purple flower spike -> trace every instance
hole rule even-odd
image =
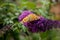
[[[23,21],[21,20],[26,17],[28,15],[32,13],[31,11],[27,10],[26,10],[22,12],[20,16],[19,14],[18,20],[19,18],[19,21]]]
[[[29,22],[24,23],[24,26],[26,26],[30,32],[40,32],[38,31],[44,32],[51,29],[56,27],[60,27],[60,21],[56,21],[48,19],[41,17],[40,19]]]
[[[57,28],[60,27],[60,21],[58,21],[47,19],[43,17],[40,16],[40,18],[36,20],[27,22],[22,23],[25,24],[23,25],[27,27],[30,32],[40,32],[40,31],[44,32],[53,28]],[[24,18],[30,14],[32,14],[32,12],[28,10],[24,10],[26,11],[23,11],[21,15],[20,14],[18,18],[20,22],[21,20],[22,22],[23,18]]]

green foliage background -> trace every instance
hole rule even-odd
[[[24,8],[28,8],[26,9],[33,11],[37,14],[40,15],[40,14],[46,18],[52,19],[51,18],[52,14],[50,14],[49,9],[50,11],[50,6],[52,3],[48,0],[42,0],[38,1],[42,4],[42,7],[38,8],[36,8],[36,1],[33,0],[32,2],[27,0],[0,0],[0,24],[3,24],[3,26],[7,25],[11,25],[11,30],[5,31],[7,32],[3,34],[0,38],[0,40],[12,40],[10,39],[19,40],[60,40],[60,34],[59,36],[60,31],[57,29],[53,29],[49,31],[44,32],[34,33],[29,32],[27,28],[23,27],[25,26],[23,25],[18,21],[18,17],[24,9]],[[57,31],[58,31],[58,32],[57,33]]]

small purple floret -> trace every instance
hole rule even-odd
[[[22,21],[23,18],[32,13],[31,11],[27,10],[26,10],[22,12],[21,15],[20,14],[18,18],[20,22],[21,21]]]

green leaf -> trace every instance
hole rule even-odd
[[[20,8],[24,8],[31,9],[35,9],[36,7],[35,3],[31,2],[22,2],[20,6]]]

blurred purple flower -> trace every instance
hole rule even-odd
[[[32,13],[31,11],[27,10],[26,10],[22,12],[21,15],[20,14],[18,18],[20,22],[23,18]]]
[[[55,25],[57,27],[60,27],[60,25],[57,24],[60,24],[60,22],[59,21],[49,20],[51,19],[40,18],[40,19],[33,21],[24,23],[24,24],[28,29],[30,32],[37,32],[41,31],[44,32],[53,28],[54,27],[55,29]]]
[[[39,17],[41,18],[33,21],[27,22],[24,23],[24,26],[26,26],[30,32],[37,32],[41,31],[44,32],[53,28],[60,27],[60,21],[58,21],[47,19],[43,17]],[[26,10],[24,11],[23,11],[21,15],[20,14],[18,18],[20,22],[21,21],[22,21],[23,18],[32,13],[31,11]]]

